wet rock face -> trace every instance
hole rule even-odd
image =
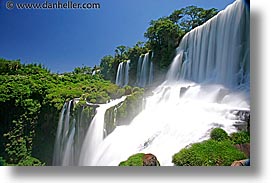
[[[250,129],[250,111],[248,110],[232,110],[231,112],[236,116],[237,120],[235,124],[233,125],[240,131],[248,131],[249,133]]]
[[[250,157],[250,143],[245,143],[247,144],[238,144],[234,145],[234,147],[243,152],[244,152],[247,157]]]
[[[160,166],[160,164],[157,159],[156,156],[155,156],[152,154],[144,154],[143,159],[143,166]]]
[[[186,92],[189,88],[189,86],[187,87],[181,87],[180,90],[180,97],[182,97]]]

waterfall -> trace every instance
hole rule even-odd
[[[60,153],[61,151],[62,137],[61,135],[63,127],[63,123],[66,107],[67,109],[67,104],[66,102],[63,106],[59,119],[57,130],[55,144],[53,159],[53,165],[59,165],[61,161]]]
[[[116,83],[117,85],[122,87],[127,85],[129,81],[129,72],[130,64],[130,60],[125,61],[127,62],[121,62],[118,67],[117,72],[116,79]]]
[[[93,154],[97,154],[93,159],[93,161],[89,160],[85,165],[110,166],[116,166],[133,154],[141,152],[146,153],[152,153],[156,155],[161,165],[172,165],[172,156],[180,150],[188,145],[208,139],[213,128],[220,127],[229,133],[238,131],[234,125],[240,120],[234,111],[250,111],[249,82],[249,18],[248,11],[241,0],[238,0],[216,16],[201,26],[188,33],[182,40],[177,50],[177,54],[174,59],[167,74],[167,80],[153,91],[153,95],[146,98],[145,107],[143,111],[131,121],[130,125],[116,127],[114,131],[102,141],[96,145],[96,150],[93,150]],[[149,67],[148,54],[139,59],[137,76],[138,86],[145,86],[148,81]]]
[[[116,78],[116,85],[121,86],[123,85],[123,62],[121,62],[118,67]]]
[[[150,63],[149,77],[148,83],[149,85],[153,83],[153,72],[154,66],[152,60]]]
[[[126,86],[129,82],[129,72],[130,64],[130,60],[129,60],[124,64],[126,64],[125,69],[125,79],[124,86]]]
[[[153,61],[152,63],[153,52],[151,58],[149,52],[144,55],[144,56],[142,55],[139,57],[137,69],[137,81],[136,79],[137,86],[142,87],[144,87],[148,85],[148,84],[152,84],[153,80]]]
[[[177,80],[182,79],[202,83],[201,82],[222,84],[227,87],[231,88],[240,86],[249,88],[250,73],[249,64],[249,54],[250,50],[249,45],[249,11],[245,4],[241,1],[237,1],[214,17],[202,25],[191,31],[185,35],[177,49],[177,55],[174,60],[168,73],[167,78],[169,80]]]
[[[61,111],[59,120],[57,130],[54,148],[53,165],[60,166],[70,166],[77,165],[79,158],[80,151],[83,140],[91,119],[95,110],[95,108],[99,105],[95,104],[95,105],[87,103],[86,105],[76,109],[74,107],[80,100],[76,98],[65,103]],[[91,110],[86,110],[89,108]]]
[[[78,165],[85,166],[116,166],[133,154],[141,152],[155,154],[162,166],[172,166],[172,156],[184,147],[194,143],[209,139],[211,130],[216,127],[220,127],[230,134],[237,131],[235,124],[244,122],[235,111],[250,111],[250,93],[249,34],[249,11],[242,0],[238,0],[207,22],[193,30],[183,37],[179,46],[175,57],[166,76],[167,80],[152,91],[152,95],[146,98],[144,109],[128,125],[118,126],[104,139],[104,115],[107,109],[118,104],[123,101],[125,97],[113,101],[107,104],[102,104],[97,108],[95,116],[89,126],[82,146]],[[72,148],[71,139],[75,131],[67,121],[68,108],[71,104],[67,103],[62,110],[58,127],[56,145],[60,145],[61,156],[56,156],[55,161],[68,162],[69,165],[71,161],[61,157],[73,157],[76,148]],[[137,69],[137,85],[144,87],[153,80],[153,64],[149,58],[149,53],[139,57]],[[127,63],[120,63],[117,74],[117,84],[124,85]],[[62,135],[67,136],[63,140]]]
[[[67,103],[65,103],[62,109],[59,120],[58,124],[57,133],[55,144],[53,161],[53,165],[59,165],[63,164],[66,165],[70,165],[71,158],[72,154],[71,156],[72,151],[71,150],[71,146],[73,139],[71,138],[70,137],[73,132],[74,134],[74,130],[71,130],[70,132],[70,119],[71,109],[71,105],[73,101],[72,100]]]
[[[79,165],[84,166],[90,165],[94,165],[95,163],[98,159],[99,158],[97,153],[99,150],[99,145],[103,142],[104,136],[104,116],[107,109],[118,104],[126,99],[125,95],[124,97],[120,98],[121,99],[114,100],[109,103],[100,105],[100,106],[96,111],[96,115],[93,119],[91,123],[86,136],[84,142],[82,146],[79,163]]]
[[[138,60],[137,71],[136,79],[136,83],[139,87],[140,80],[141,70],[143,59],[143,55],[140,55]]]

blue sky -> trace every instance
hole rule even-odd
[[[92,67],[99,64],[102,57],[106,55],[113,55],[116,47],[120,45],[132,46],[138,41],[146,41],[143,36],[151,21],[170,14],[175,10],[191,5],[195,5],[207,9],[212,8],[223,9],[235,0],[140,0],[136,1],[132,0],[97,0],[99,1],[87,0],[83,1],[79,0],[75,0],[72,2],[97,2],[101,4],[101,9],[81,10],[6,10],[5,5],[8,0],[0,0],[0,58],[11,59],[20,59],[22,63],[41,63],[52,71],[61,73],[71,71],[76,67],[84,65]],[[42,0],[14,0],[14,2],[45,2]],[[50,0],[47,2],[55,2],[54,0]]]

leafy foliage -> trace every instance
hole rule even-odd
[[[1,84],[0,89],[0,122],[1,124],[0,135],[5,138],[0,138],[0,143],[2,147],[0,149],[0,155],[4,157],[9,164],[18,164],[21,160],[31,156],[33,154],[41,156],[38,152],[45,151],[52,155],[52,149],[51,144],[53,144],[59,113],[65,101],[75,98],[79,98],[94,103],[106,103],[108,100],[120,97],[126,93],[118,93],[119,87],[109,81],[104,80],[100,74],[91,75],[92,69],[89,67],[76,68],[72,73],[56,74],[51,73],[40,65],[32,64],[24,65],[17,61],[9,61],[2,59],[0,61],[0,80]],[[50,158],[46,158],[48,163],[51,161]],[[47,141],[44,137],[48,137]],[[38,143],[42,141],[45,143]]]
[[[228,135],[223,129],[219,128],[216,128],[212,130],[210,134],[211,139],[218,141],[223,141],[228,139],[229,138]]]
[[[139,153],[134,155],[133,155],[128,158],[127,160],[120,163],[119,166],[143,166],[143,159],[144,153]]]
[[[28,156],[23,159],[19,161],[18,166],[43,166],[46,164],[39,162],[41,161],[33,157]]]
[[[236,132],[231,134],[230,136],[230,140],[231,140],[233,144],[242,144],[249,143],[250,141],[250,137],[249,133],[245,131],[240,131],[242,132]]]
[[[115,82],[116,78],[116,74],[118,67],[119,63],[124,62],[127,60],[131,60],[130,64],[129,79],[129,84],[133,86],[136,80],[137,63],[138,63],[139,56],[148,52],[154,53],[153,61],[155,69],[154,78],[161,81],[163,77],[167,71],[175,55],[175,50],[183,36],[192,29],[202,24],[218,13],[217,9],[207,9],[199,8],[195,6],[189,6],[179,10],[175,10],[172,14],[166,17],[162,17],[156,20],[152,20],[149,26],[144,34],[144,37],[147,38],[147,42],[138,42],[132,47],[121,45],[116,47],[114,51],[115,52],[114,56],[109,55],[105,56],[101,59],[100,68],[103,78],[112,82]]]
[[[173,158],[172,162],[177,166],[230,166],[233,161],[238,160],[245,159],[246,157],[244,153],[234,148],[230,141],[222,141],[209,140],[202,142],[193,144],[191,147],[183,149],[179,152],[174,155]]]
[[[2,158],[4,157],[0,157],[0,166],[5,166],[6,165],[6,161]]]
[[[208,20],[214,16],[218,13],[218,10],[214,8],[208,9],[205,10],[205,9],[194,6],[189,6],[179,10],[175,10],[168,18],[173,22],[180,26],[184,33],[186,33],[200,25],[201,25]]]
[[[167,70],[175,54],[175,49],[178,45],[180,40],[183,35],[183,32],[178,25],[174,24],[172,21],[167,18],[161,18],[155,21],[151,21],[150,26],[147,30],[144,35],[148,39],[147,46],[153,51],[155,55],[155,59],[154,60],[159,70]]]
[[[106,110],[105,117],[104,116],[105,127],[107,134],[109,134],[115,129],[117,125],[128,125],[130,121],[140,113],[142,109],[142,101],[144,94],[144,90],[140,88],[134,87],[136,88],[131,88],[130,86],[126,86],[122,89],[124,90],[124,95],[129,95],[124,101]]]
[[[51,157],[44,154],[52,154],[52,146],[54,139],[59,113],[65,101],[75,98],[80,98],[81,102],[85,100],[92,103],[105,103],[111,99],[119,98],[123,95],[133,93],[119,109],[118,118],[122,121],[130,118],[136,115],[137,111],[136,106],[142,106],[138,101],[144,93],[138,88],[125,87],[120,88],[114,84],[116,77],[116,73],[119,63],[131,60],[130,65],[129,85],[135,85],[136,79],[137,64],[140,55],[149,52],[154,54],[153,60],[155,69],[154,78],[160,78],[164,76],[175,54],[175,48],[177,47],[182,36],[195,27],[203,23],[212,17],[217,13],[216,9],[205,10],[194,6],[190,6],[173,12],[170,16],[151,21],[150,25],[144,35],[148,40],[146,43],[138,42],[132,47],[121,45],[115,48],[115,52],[114,56],[109,55],[102,58],[100,65],[93,68],[85,66],[75,68],[73,72],[58,74],[51,73],[48,69],[39,64],[21,64],[19,60],[10,61],[0,58],[0,124],[0,156],[4,157],[8,164],[20,164],[25,165],[32,164],[43,165],[43,163],[38,163],[32,156],[37,157],[43,161],[50,163]],[[240,136],[232,135],[233,141],[239,142]]]

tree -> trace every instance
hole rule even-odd
[[[218,13],[218,10],[214,8],[208,9],[199,8],[195,6],[188,6],[188,7],[180,9],[181,10],[175,10],[168,18],[173,22],[179,25],[184,32],[185,33],[186,33],[198,26],[201,25],[208,20],[214,16]]]
[[[116,46],[115,53],[115,57],[116,57],[122,60],[125,59],[123,60],[127,59],[127,51],[130,49],[127,47],[122,45],[117,47]]]
[[[115,81],[116,73],[116,69],[118,64],[115,63],[115,60],[113,56],[109,55],[108,56],[104,56],[101,60],[100,66],[101,74],[103,75],[104,79],[109,80],[111,80],[113,82]]]
[[[147,30],[144,35],[148,40],[147,44],[146,45],[148,48],[154,52],[154,58],[155,66],[157,66],[156,70],[164,71],[166,72],[174,56],[175,50],[175,49],[178,45],[180,40],[183,35],[183,32],[177,24],[176,24],[168,18],[166,16],[155,21],[151,21],[150,26]],[[164,73],[160,73],[161,76]]]
[[[92,74],[93,70],[92,68],[87,66],[82,66],[84,67],[76,67],[73,72],[73,73],[80,74],[80,73],[83,74]]]

